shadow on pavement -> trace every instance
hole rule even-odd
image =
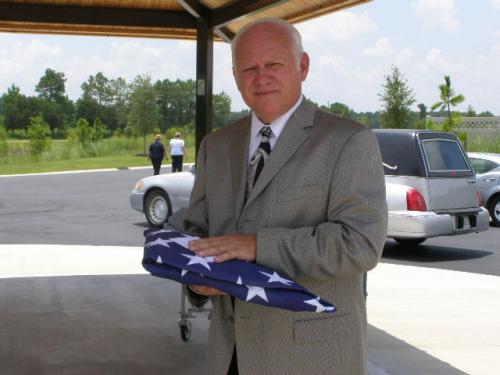
[[[448,363],[444,362],[413,346],[369,324],[368,329],[368,356],[371,362],[375,365],[384,368],[386,373],[393,375],[420,375],[424,374],[441,375],[467,375],[467,374],[453,367]]]
[[[493,252],[480,250],[458,248],[434,245],[428,245],[424,244],[417,246],[403,246],[393,242],[387,241],[383,251],[383,258],[387,260],[391,259],[404,261],[421,263],[444,262],[473,259],[485,257],[493,254]]]
[[[205,373],[205,354],[209,322],[207,313],[201,313],[192,321],[192,332],[190,342],[181,341],[178,324],[181,290],[177,283],[144,275],[100,275],[95,276],[38,277],[0,279],[0,374],[19,375],[43,374],[58,375],[105,375],[175,374],[192,375]],[[449,365],[370,325],[369,330],[369,360],[377,367],[387,369],[388,375],[464,374]]]
[[[147,229],[151,228],[151,227],[147,221],[143,222],[140,222],[134,223],[132,224],[139,227],[143,227]]]
[[[57,375],[64,374],[106,375],[157,374],[203,374],[209,321],[205,312],[192,321],[192,334],[189,342],[182,342],[178,325],[180,302],[180,287],[176,283],[143,275],[41,277],[0,279],[0,374],[18,375],[45,374]]]

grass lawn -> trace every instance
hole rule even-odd
[[[151,162],[144,156],[139,156],[124,154],[99,157],[51,161],[29,162],[21,162],[13,164],[0,164],[0,175],[36,173],[92,169],[113,168],[123,168],[141,166],[151,166]],[[194,147],[187,147],[187,158],[183,161],[187,163],[194,161]],[[170,157],[168,160],[164,160],[164,165],[171,163]]]

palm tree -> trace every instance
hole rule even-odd
[[[431,110],[435,111],[438,107],[440,111],[447,110],[449,123],[451,128],[452,123],[452,119],[451,110],[450,106],[455,106],[461,103],[466,99],[462,94],[455,95],[455,93],[451,86],[450,76],[444,76],[445,84],[439,85],[440,97],[441,101],[437,102],[431,106]]]

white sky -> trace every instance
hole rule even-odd
[[[500,0],[373,0],[372,2],[296,25],[303,37],[304,48],[311,56],[310,73],[304,85],[304,94],[321,105],[339,101],[358,111],[374,111],[380,109],[378,94],[385,75],[389,73],[392,64],[399,67],[416,93],[417,104],[423,102],[428,107],[438,100],[438,85],[444,82],[443,75],[450,75],[455,92],[465,95],[467,101],[458,108],[463,111],[471,104],[477,112],[488,110],[500,116]],[[109,78],[123,77],[130,82],[137,74],[148,73],[155,79],[195,79],[195,42],[152,39],[126,38],[57,36],[0,33],[0,93],[4,93],[12,83],[18,85],[24,94],[33,95],[35,86],[47,67],[66,73],[66,89],[70,98],[77,99],[81,94],[80,84],[91,75],[101,71]],[[233,81],[229,45],[216,43],[214,49],[214,92],[226,91],[231,97],[233,111],[245,108]]]

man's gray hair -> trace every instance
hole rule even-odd
[[[232,39],[231,46],[233,68],[235,65],[235,54],[238,43],[242,36],[250,29],[259,24],[269,24],[278,26],[285,30],[292,39],[293,45],[297,59],[297,63],[300,64],[300,57],[303,52],[302,39],[300,34],[296,28],[285,20],[278,18],[262,18],[247,24],[241,29],[237,32],[236,36]]]

